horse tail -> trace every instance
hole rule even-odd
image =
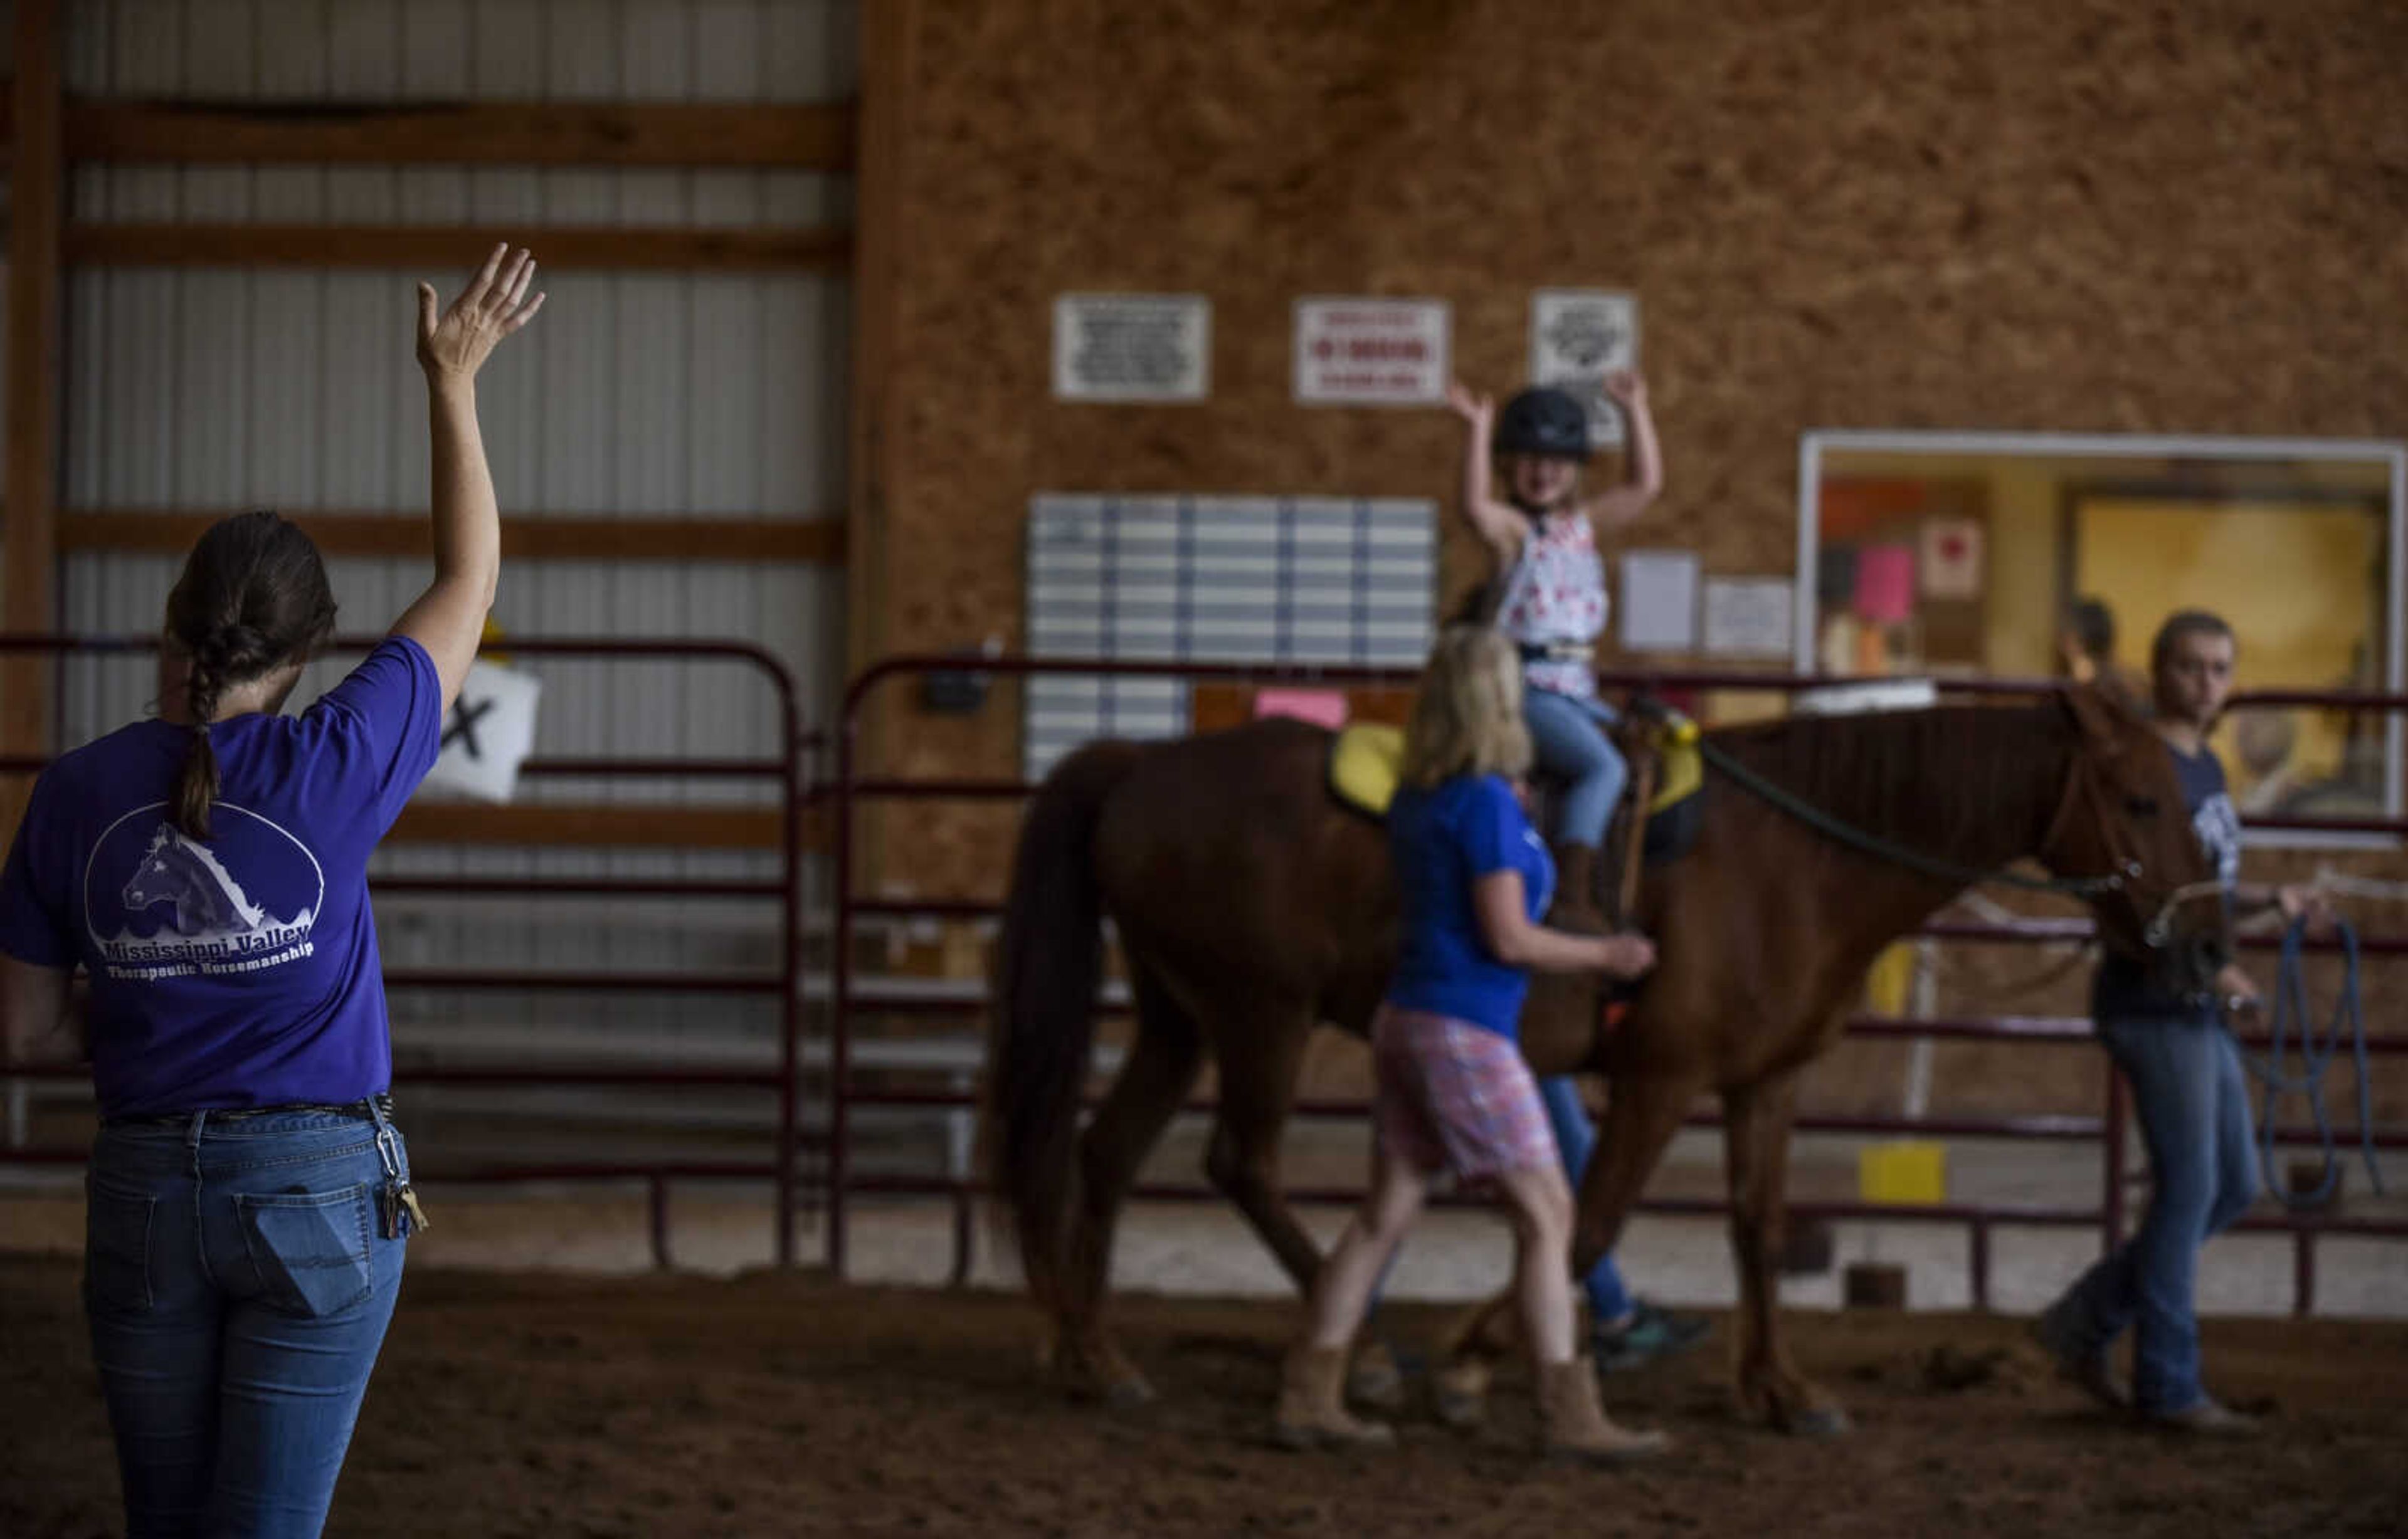
[[[1064,1261],[1073,1190],[1078,1118],[1094,1034],[1095,998],[1102,965],[1102,892],[1095,870],[1096,828],[1106,797],[1125,778],[1140,750],[1136,744],[1114,741],[1093,744],[1057,763],[1032,798],[1022,827],[996,948],[980,1138],[982,1164],[1016,1239],[1029,1285],[1040,1299],[1050,1298]]]

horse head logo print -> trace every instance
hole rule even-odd
[[[217,835],[206,842],[189,838],[175,826],[164,803],[130,810],[103,832],[87,862],[83,891],[86,925],[95,950],[106,962],[131,968],[189,972],[254,968],[305,956],[325,895],[325,875],[314,853],[293,834],[264,816],[220,802]]]
[[[188,838],[165,822],[159,826],[132,879],[125,886],[121,900],[126,911],[136,912],[161,904],[173,905],[172,928],[183,936],[258,930],[268,917],[248,898],[240,884],[208,848]]]

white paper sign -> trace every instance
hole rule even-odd
[[[1721,577],[1706,579],[1703,586],[1703,650],[1718,657],[1786,658],[1791,654],[1793,640],[1794,585],[1787,579],[1775,577]]]
[[[1979,520],[1966,518],[1937,518],[1925,520],[1920,529],[1920,582],[1924,597],[1952,600],[1978,599],[1984,588],[1985,528]]]
[[[1823,716],[1847,715],[1931,708],[1938,699],[1935,682],[1928,678],[1899,678],[1866,681],[1801,691],[1792,697],[1792,711],[1798,714]]]
[[[1418,406],[1442,403],[1450,374],[1450,311],[1445,302],[1436,300],[1316,297],[1297,300],[1294,312],[1294,374],[1296,400],[1308,404]]]
[[[1621,643],[1631,651],[1689,651],[1696,648],[1699,571],[1698,556],[1684,550],[1630,550],[1620,556],[1621,593]]]
[[[1626,433],[1621,412],[1603,392],[1600,383],[1609,373],[1637,368],[1639,334],[1638,304],[1634,294],[1607,291],[1580,290],[1540,290],[1533,293],[1530,314],[1529,381],[1564,389],[1582,402],[1589,416],[1591,448],[1619,447]]]
[[[532,749],[540,683],[534,676],[479,661],[472,663],[460,695],[443,723],[441,753],[423,784],[485,801],[502,803],[512,799],[520,767]]]
[[[1056,398],[1067,400],[1135,402],[1200,401],[1210,394],[1211,300],[1199,294],[1069,293],[1056,297],[1054,326],[1054,389]]]

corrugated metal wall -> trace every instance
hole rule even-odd
[[[64,519],[79,506],[423,509],[428,482],[423,394],[409,347],[417,278],[456,287],[461,274],[117,270],[75,272],[66,288]],[[841,517],[848,285],[840,274],[549,274],[544,315],[499,354],[480,384],[481,419],[506,519],[582,515]],[[317,100],[427,98],[781,101],[847,99],[854,78],[850,0],[93,0],[71,7],[68,91],[91,96]],[[786,225],[844,221],[850,178],[801,172],[470,168],[85,166],[73,175],[70,217],[199,221]],[[806,724],[823,720],[841,671],[841,571],[803,565],[522,562],[505,568],[495,620],[521,634],[737,637],[760,642],[788,663],[801,686]],[[708,905],[386,905],[384,936],[393,965],[669,968],[771,961],[758,906],[710,924]],[[771,695],[753,677],[724,666],[544,661],[538,754],[756,757],[778,751]],[[767,856],[408,848],[380,856],[387,872],[560,876],[767,875]],[[397,1016],[672,1025],[767,1020],[767,1007],[619,998],[395,1000]],[[66,563],[62,624],[80,634],[151,631],[177,563],[167,558],[81,555]],[[61,706],[64,738],[74,743],[141,713],[151,693],[148,663],[81,662],[72,668]],[[345,631],[381,631],[425,577],[414,562],[341,559],[332,565]],[[766,787],[529,782],[527,795],[579,801],[762,801]]]

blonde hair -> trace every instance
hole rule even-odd
[[[1407,730],[1402,772],[1406,783],[1425,790],[1459,776],[1495,774],[1516,777],[1529,768],[1532,744],[1524,720],[1521,661],[1517,648],[1498,632],[1486,626],[1459,623],[1444,627],[1434,645],[1417,691]]]

